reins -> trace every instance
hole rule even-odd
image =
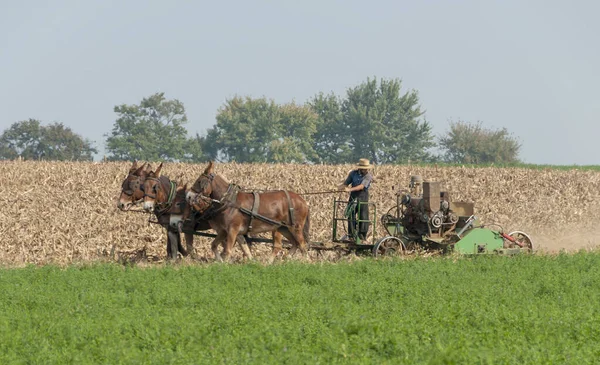
[[[341,192],[338,190],[332,190],[330,191],[322,191],[312,192],[296,193],[299,195],[316,195],[333,194]],[[246,192],[250,193],[255,192],[261,192],[278,191],[282,191],[280,190],[271,190],[251,189],[242,189],[241,192]]]
[[[325,191],[315,192],[297,193],[300,195],[314,195],[329,194],[333,194],[341,192],[338,190],[333,190],[331,191]]]
[[[265,193],[263,192],[283,191],[284,189],[275,190],[273,189],[269,189],[243,188],[238,185],[234,183],[229,183],[230,187],[235,186],[239,189],[238,192],[249,193],[260,192]],[[339,193],[339,190],[330,190],[328,191],[320,191],[314,192],[296,193],[299,195],[317,195],[332,194]],[[214,179],[216,175],[213,173],[208,174],[203,174],[200,176],[205,176],[208,181],[200,186],[200,190],[203,190],[207,185],[211,184]],[[191,190],[197,194],[201,193],[192,187]]]

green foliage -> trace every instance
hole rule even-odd
[[[446,135],[439,137],[439,145],[444,152],[442,158],[444,161],[452,163],[495,164],[511,164],[520,162],[518,157],[521,145],[505,128],[494,130],[483,128],[481,121],[475,124],[460,121],[456,122],[450,122],[450,130]]]
[[[433,146],[433,137],[431,133],[431,128],[428,122],[419,120],[423,113],[419,105],[418,95],[416,91],[408,92],[400,96],[401,81],[397,80],[381,80],[378,87],[376,78],[368,81],[348,91],[347,99],[342,106],[346,128],[352,131],[349,142],[353,147],[352,161],[356,161],[362,157],[370,157],[375,163],[397,163],[410,160],[415,161],[423,160],[428,156],[426,150]]]
[[[106,143],[107,151],[111,160],[175,161],[189,160],[199,157],[189,155],[186,149],[194,140],[187,140],[187,131],[183,125],[188,122],[183,103],[177,100],[167,100],[163,93],[157,93],[143,99],[139,105],[125,105],[115,106],[114,110],[118,115],[111,134],[107,136]],[[199,153],[197,147],[194,153]]]
[[[316,154],[313,147],[312,138],[316,130],[317,117],[308,106],[299,106],[294,103],[281,105],[279,108],[280,116],[278,122],[277,134],[271,142],[268,155],[268,161],[276,163],[281,163],[304,162],[316,159]]]
[[[382,80],[378,83],[376,77],[348,90],[346,98],[341,101],[332,95],[326,96],[319,94],[310,101],[309,105],[319,114],[320,118],[315,139],[320,160],[327,163],[346,163],[367,157],[378,164],[428,160],[429,155],[427,150],[434,145],[429,123],[421,119],[422,115],[417,92],[410,91],[400,95],[401,84],[399,80]]]
[[[364,260],[349,264],[306,265],[298,263],[264,266],[258,264],[150,267],[142,268],[107,265],[61,269],[50,267],[0,270],[0,363],[122,363],[126,364],[205,363],[245,363],[268,364],[297,363],[376,363],[517,364],[559,363],[590,364],[600,357],[600,319],[596,305],[600,300],[600,254],[580,253],[574,255],[452,258],[390,260]]]
[[[47,160],[70,161],[91,161],[97,150],[92,146],[91,142],[74,133],[70,128],[66,127],[61,123],[53,123],[47,126],[42,126],[40,121],[33,119],[13,123],[10,128],[4,131],[0,137],[0,159],[14,159],[18,157],[28,160]]]
[[[429,122],[421,120],[422,114],[417,93],[413,91],[400,95],[400,80],[369,80],[348,91],[346,100],[333,95],[318,94],[302,106],[291,104],[277,105],[273,100],[236,97],[227,101],[218,113],[216,126],[209,130],[204,141],[204,150],[210,158],[242,162],[319,163],[346,163],[366,157],[377,163],[399,163],[407,161],[426,161],[429,157],[427,149],[434,145]]]
[[[320,93],[307,103],[318,116],[316,131],[313,137],[314,141],[314,149],[318,157],[316,162],[320,162],[328,164],[335,164],[346,163],[352,160],[352,151],[348,142],[351,134],[344,125],[344,120],[342,110],[342,101],[335,94],[326,95]]]
[[[304,162],[315,158],[315,154],[312,144],[312,136],[316,129],[317,116],[307,107],[294,104],[277,105],[273,100],[235,97],[226,101],[224,105],[218,110],[216,126],[208,130],[205,140],[205,150],[208,156],[214,159],[234,160],[238,162],[275,162],[279,163]]]
[[[600,171],[600,165],[558,165],[536,164],[531,164],[519,162],[517,163],[497,164],[493,163],[479,164],[451,163],[441,161],[439,162],[433,161],[435,162],[422,162],[402,164],[401,165],[411,166],[430,167],[432,166],[437,167],[462,167],[475,169],[480,168],[484,169],[492,167],[495,168],[517,168],[537,170],[563,170],[567,171],[569,170],[592,171]]]
[[[185,144],[184,149],[185,152],[182,161],[186,162],[195,163],[201,163],[206,162],[210,159],[205,153],[204,149],[206,144],[206,137],[201,136],[197,133],[195,136],[188,139]]]

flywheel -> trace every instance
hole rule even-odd
[[[404,213],[406,209],[406,206],[401,205],[399,210],[397,205],[391,208],[382,216],[380,220],[382,225],[386,231],[389,235],[394,236],[398,235],[396,231],[401,222],[404,217]]]

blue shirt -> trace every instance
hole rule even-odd
[[[360,174],[358,170],[352,170],[345,181],[345,185],[351,184],[352,187],[354,187],[362,184],[364,186],[364,190],[367,191],[371,183],[373,178],[372,174],[368,172],[364,176]]]

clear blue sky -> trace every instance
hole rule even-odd
[[[226,99],[236,95],[273,98],[277,102],[304,102],[320,91],[345,95],[345,91],[370,77],[402,79],[405,90],[416,89],[436,136],[448,130],[448,120],[482,121],[485,127],[494,129],[505,127],[523,143],[520,157],[527,163],[550,164],[600,164],[598,145],[600,134],[600,71],[599,23],[600,1],[516,1],[512,0],[424,1],[265,1],[123,1],[95,0],[16,1],[0,0],[0,130],[6,129],[14,122],[35,117],[46,124],[59,121],[91,140],[103,151],[105,133],[110,133],[116,117],[112,107],[119,104],[134,104],[156,92],[165,91],[167,98],[181,100],[187,109],[190,136],[214,125],[216,112]]]

